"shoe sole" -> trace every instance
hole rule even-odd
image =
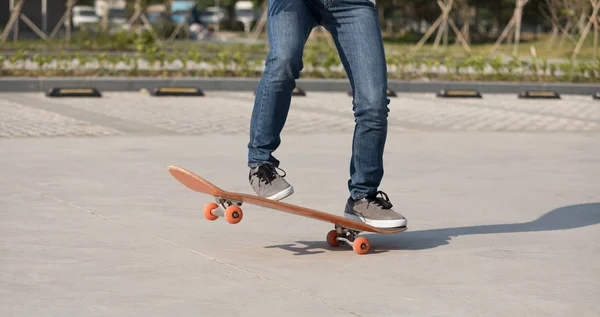
[[[344,216],[347,218],[361,222],[374,227],[383,229],[392,228],[403,227],[407,226],[407,220],[405,219],[378,220],[368,219],[362,218],[352,214],[345,213]]]
[[[294,191],[292,185],[284,190],[268,197],[265,197],[268,199],[278,201],[283,199],[291,195]]]

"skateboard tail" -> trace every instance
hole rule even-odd
[[[216,196],[225,192],[213,184],[186,170],[176,166],[170,165],[168,169],[171,175],[180,182],[187,187],[192,190],[203,193]]]

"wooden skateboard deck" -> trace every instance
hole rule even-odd
[[[355,237],[361,232],[370,232],[384,234],[391,234],[405,231],[408,227],[402,227],[385,229],[374,227],[364,223],[343,217],[279,201],[272,200],[252,195],[226,191],[220,188],[199,176],[183,168],[176,166],[169,166],[168,168],[171,175],[185,186],[197,192],[214,196],[217,203],[210,203],[205,206],[204,211],[204,216],[210,220],[215,220],[220,216],[225,218],[228,222],[234,224],[240,222],[243,216],[241,208],[242,203],[246,203],[298,215],[335,224],[335,230],[331,230],[327,235],[327,242],[332,246],[338,247],[342,241],[348,244],[358,253],[361,254],[368,253],[370,246],[369,241],[364,237]]]

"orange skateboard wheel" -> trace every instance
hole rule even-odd
[[[215,220],[219,217],[216,215],[212,214],[212,211],[215,210],[220,207],[215,203],[208,203],[204,208],[204,214],[205,218],[212,221],[213,220]]]
[[[225,213],[225,217],[228,222],[232,224],[234,224],[239,223],[242,219],[243,215],[242,211],[240,207],[235,205],[233,205],[226,208]]]
[[[337,232],[336,230],[333,230],[329,231],[326,238],[329,245],[333,247],[338,247],[340,246],[340,242],[335,239],[337,236]]]
[[[353,248],[356,253],[361,254],[365,254],[369,251],[370,247],[370,244],[367,238],[363,237],[357,237],[353,242]]]

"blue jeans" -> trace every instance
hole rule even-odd
[[[268,37],[270,48],[263,75],[256,92],[256,96],[250,124],[250,140],[248,144],[248,166],[253,167],[268,163],[279,167],[279,162],[272,154],[281,144],[280,134],[286,121],[291,101],[291,95],[303,66],[302,55],[305,44],[313,28],[320,25],[327,29],[332,35],[342,62],[348,76],[353,93],[353,108],[355,120],[348,186],[351,198],[358,199],[377,192],[383,175],[383,153],[387,134],[388,100],[386,93],[387,89],[387,69],[383,45],[376,7],[368,0],[268,0]]]

